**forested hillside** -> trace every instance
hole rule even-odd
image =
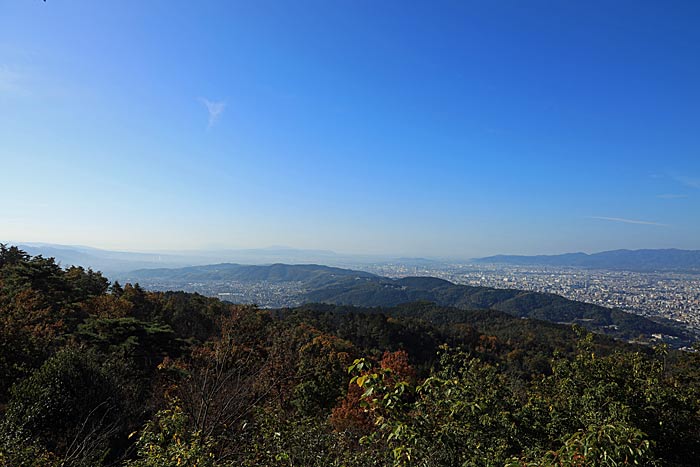
[[[0,245],[0,456],[1,466],[348,466],[501,466],[696,465],[700,450],[700,354],[637,346],[587,333],[581,328],[522,318],[511,310],[471,310],[420,301],[370,308],[316,303],[292,309],[262,310],[183,292],[147,292],[137,285],[110,283],[99,273],[74,267],[63,269],[51,259],[30,256],[17,248]]]
[[[388,279],[378,280],[368,279],[344,283],[311,291],[306,296],[307,301],[362,306],[393,306],[414,301],[429,301],[437,304],[465,309],[488,309],[501,311],[523,318],[533,318],[558,323],[577,323],[591,330],[620,338],[631,339],[641,336],[649,336],[654,333],[666,334],[679,338],[678,342],[687,343],[691,338],[686,331],[676,324],[659,322],[617,309],[612,309],[592,304],[573,301],[557,295],[537,292],[458,285],[445,280],[429,277],[408,277],[395,280]]]
[[[217,264],[176,268],[141,269],[125,274],[129,279],[138,280],[186,281],[201,281],[224,280],[249,282],[258,281],[280,282],[289,281],[302,281],[310,287],[315,288],[346,279],[365,278],[379,278],[371,273],[321,265],[309,264],[290,265],[284,264],[260,265],[244,265],[232,263]]]
[[[669,320],[654,320],[627,312],[587,303],[573,301],[557,295],[530,291],[461,285],[433,277],[411,277],[392,279],[360,271],[309,264],[294,265],[280,264],[261,265],[220,264],[171,269],[167,268],[138,270],[124,276],[129,281],[139,281],[157,290],[185,288],[190,284],[224,284],[221,290],[227,290],[227,280],[257,285],[295,283],[283,300],[284,305],[299,305],[313,302],[370,307],[390,307],[414,301],[428,301],[441,305],[465,310],[480,309],[498,310],[523,318],[532,318],[556,323],[579,324],[590,330],[619,338],[649,340],[654,333],[672,336],[674,347],[688,346],[696,337],[679,323]]]

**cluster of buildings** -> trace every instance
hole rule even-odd
[[[638,314],[653,317],[663,317],[684,323],[696,329],[700,329],[700,275],[689,275],[670,273],[643,273],[608,270],[590,270],[545,266],[519,266],[488,264],[451,264],[417,267],[398,264],[374,265],[372,272],[390,277],[402,277],[414,275],[440,277],[455,283],[468,285],[518,289],[559,294],[570,299],[611,307],[615,307]]]
[[[263,308],[276,308],[298,306],[303,302],[302,296],[306,291],[302,282],[295,281],[283,282],[270,282],[266,281],[246,282],[223,280],[196,282],[174,281],[143,282],[140,284],[150,290],[158,291],[181,290],[188,292],[194,292],[234,303],[245,303],[256,304]]]
[[[700,275],[693,275],[669,273],[643,273],[608,270],[591,270],[545,266],[522,266],[487,264],[428,264],[419,266],[396,263],[385,263],[368,266],[363,269],[385,277],[428,276],[442,278],[458,284],[515,289],[552,293],[574,300],[610,307],[615,307],[644,316],[667,318],[679,322],[700,331]],[[184,290],[218,298],[235,303],[254,303],[265,308],[296,306],[302,303],[307,290],[304,283],[299,281],[277,282],[242,282],[224,280],[200,282],[157,282],[141,284],[152,290]]]

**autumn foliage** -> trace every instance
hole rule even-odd
[[[581,329],[510,318],[506,314],[443,308],[423,302],[391,308],[363,309],[329,305],[309,305],[295,309],[263,310],[251,305],[236,305],[185,292],[148,292],[136,284],[109,283],[100,273],[80,268],[62,268],[49,258],[32,257],[14,247],[0,246],[0,466],[63,467],[269,466],[352,467],[444,466],[575,467],[635,465],[692,466],[700,456],[700,354],[640,347],[585,333]]]

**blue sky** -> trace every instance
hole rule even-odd
[[[498,253],[549,253],[649,247],[700,249],[700,3],[649,1],[458,1],[454,2],[326,1],[154,1],[0,1],[0,239],[77,244],[129,250],[261,247],[279,245],[350,252],[466,257]]]

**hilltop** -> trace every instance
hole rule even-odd
[[[161,290],[173,289],[200,290],[203,284],[216,284],[224,290],[232,282],[286,286],[278,304],[273,299],[270,306],[299,305],[313,302],[364,307],[390,307],[417,301],[431,302],[441,306],[454,307],[465,310],[497,310],[521,318],[532,318],[556,323],[579,324],[593,331],[628,340],[640,338],[649,339],[653,333],[671,336],[677,346],[687,345],[692,339],[691,335],[677,323],[657,321],[620,310],[571,300],[552,294],[519,290],[461,285],[433,277],[411,277],[392,279],[365,272],[319,265],[245,265],[224,263],[213,265],[171,269],[166,268],[135,271],[124,276],[124,280],[140,283],[146,287]],[[198,288],[193,289],[191,284],[196,284]]]
[[[373,278],[378,277],[372,273],[314,264],[303,264],[291,265],[279,263],[268,265],[245,265],[233,263],[222,263],[216,264],[170,269],[172,268],[145,269],[137,270],[124,275],[130,280],[139,281],[147,280],[176,281],[197,281],[220,280],[247,281],[268,281],[273,282],[300,281],[319,285],[343,278]]]

